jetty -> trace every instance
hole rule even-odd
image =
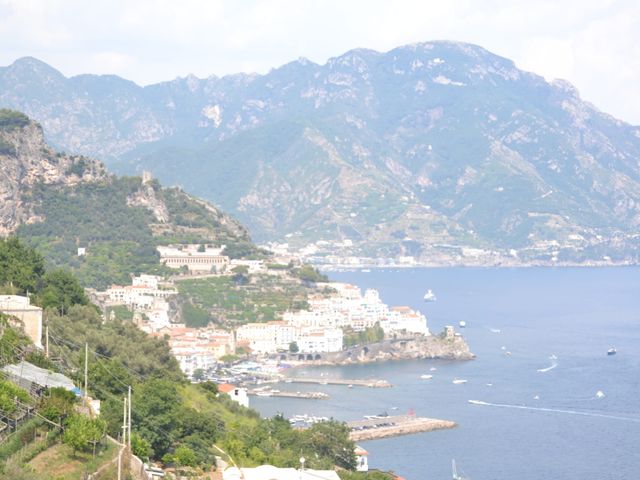
[[[424,432],[443,429],[448,429],[456,427],[456,423],[452,421],[408,415],[403,415],[399,416],[378,416],[362,420],[346,422],[351,431],[349,436],[352,441],[360,441],[378,439]]]
[[[290,383],[300,383],[328,385],[338,385],[357,386],[373,388],[389,388],[393,386],[388,381],[377,379],[351,379],[329,378],[291,377],[286,377],[283,382]]]
[[[291,391],[269,390],[257,389],[247,391],[248,395],[260,396],[269,397],[285,397],[289,398],[310,399],[321,400],[328,399],[329,395],[323,392],[305,392],[297,391],[295,392]]]

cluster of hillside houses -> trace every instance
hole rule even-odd
[[[257,354],[271,354],[289,350],[294,343],[298,352],[308,354],[335,352],[342,350],[344,342],[344,331],[359,332],[378,324],[387,335],[403,333],[430,335],[425,316],[407,307],[389,307],[382,302],[376,290],[368,289],[364,293],[356,286],[343,283],[329,283],[332,294],[320,294],[308,299],[309,309],[285,312],[280,320],[268,322],[246,324],[231,332],[209,326],[205,328],[191,328],[172,320],[170,313],[170,301],[179,292],[170,284],[163,284],[159,276],[141,275],[132,279],[131,285],[123,286],[115,285],[103,292],[90,291],[92,300],[107,310],[116,305],[123,305],[134,312],[134,321],[141,329],[154,336],[167,338],[170,346],[183,371],[190,376],[198,369],[206,371],[215,366],[221,357],[235,353],[237,346]]]

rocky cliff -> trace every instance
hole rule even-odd
[[[394,360],[429,359],[470,360],[476,357],[462,337],[456,337],[449,339],[432,335],[427,337],[421,336],[415,336],[397,339],[389,339],[381,342],[352,347],[337,353],[324,354],[320,360],[314,360],[312,364],[342,365],[358,363],[367,363]]]
[[[45,219],[35,213],[35,205],[29,201],[28,192],[37,184],[61,186],[72,186],[82,182],[89,183],[107,178],[105,168],[101,163],[82,156],[75,156],[56,153],[45,144],[42,127],[21,113],[8,110],[0,110],[0,195],[0,235],[6,235],[14,231],[22,224],[34,223]]]
[[[153,272],[161,269],[155,246],[171,243],[207,243],[226,246],[241,254],[250,255],[257,251],[243,226],[209,203],[192,197],[178,188],[164,188],[148,174],[138,177],[119,177],[108,174],[102,163],[86,157],[56,153],[45,143],[41,126],[19,112],[0,109],[0,235],[15,234],[40,249],[51,265],[74,269],[86,286],[103,287],[112,282],[128,282],[130,273],[145,271]],[[85,255],[78,256],[79,247],[84,249]]]

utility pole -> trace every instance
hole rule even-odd
[[[45,325],[45,356],[48,360],[49,356],[49,328],[48,317],[47,317]]]
[[[124,399],[123,408],[123,423],[122,427],[123,433],[122,442],[125,446],[127,442],[127,397],[125,396],[122,398]]]
[[[85,345],[85,353],[84,374],[84,395],[85,407],[87,404],[87,400],[88,392],[87,394],[88,384],[88,342],[86,342]]]
[[[132,434],[131,424],[132,420],[131,419],[131,407],[132,403],[131,396],[132,392],[131,387],[130,385],[128,388],[128,403],[127,401],[128,409],[128,443],[129,450],[131,447],[131,432]]]

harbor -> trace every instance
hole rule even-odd
[[[401,415],[397,416],[377,416],[368,418],[364,420],[352,421],[346,423],[351,430],[350,435],[350,439],[354,441],[361,441],[378,439],[438,430],[455,428],[458,425],[452,421],[408,415]]]
[[[373,379],[352,379],[330,378],[289,377],[285,379],[285,383],[305,383],[310,384],[333,385],[345,385],[350,387],[355,386],[374,388],[389,388],[393,386],[387,380]]]

